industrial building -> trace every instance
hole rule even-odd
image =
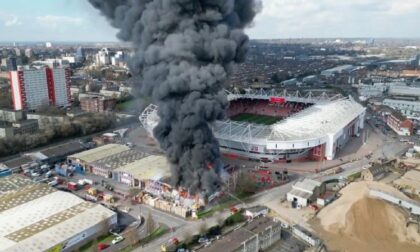
[[[318,181],[305,178],[303,181],[299,181],[292,186],[292,190],[287,193],[287,200],[293,204],[297,207],[305,207],[312,203],[316,203],[318,197],[326,192],[326,187],[324,183]]]
[[[388,94],[392,96],[401,96],[416,97],[420,97],[420,88],[418,87],[410,87],[399,85],[391,85],[389,89]]]
[[[9,76],[11,85],[11,89],[13,104],[15,110],[37,109],[39,106],[47,104],[51,105],[67,107],[70,103],[70,72],[68,69],[60,68],[44,68],[40,69],[35,69],[15,71],[9,72]]]
[[[69,163],[80,164],[85,170],[89,170],[89,166],[88,165],[104,158],[126,151],[130,150],[130,148],[124,145],[116,144],[109,144],[89,150],[68,156],[67,160],[68,160]]]
[[[363,180],[370,181],[376,181],[382,179],[387,174],[387,170],[386,166],[379,164],[375,164],[371,165],[368,165],[370,166],[364,168],[361,173],[361,177]]]
[[[100,235],[108,232],[109,227],[117,223],[117,214],[114,212],[100,205],[85,201],[78,197],[70,193],[58,191],[45,184],[35,183],[28,179],[16,175],[0,178],[0,251],[9,252],[13,252],[30,251],[34,252],[41,251],[72,251],[76,250],[81,246]]]
[[[408,117],[414,117],[418,118],[420,114],[420,102],[416,101],[397,100],[395,99],[384,99],[382,103],[385,105],[390,107],[396,110],[398,110],[403,114]]]
[[[331,77],[337,74],[346,73],[350,73],[351,71],[355,69],[356,68],[352,65],[341,65],[343,66],[339,66],[329,69],[325,70],[321,72],[321,76],[327,77]]]
[[[250,222],[246,225],[235,230],[226,235],[224,235],[221,239],[214,242],[210,246],[205,248],[199,251],[206,252],[222,251],[239,252],[247,252],[264,251],[272,245],[281,239],[281,226],[280,222],[275,222],[270,218],[266,217],[262,217],[254,220]]]

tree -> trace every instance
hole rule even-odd
[[[150,211],[146,219],[146,231],[148,235],[152,233],[155,229],[155,222],[153,218],[153,216]]]

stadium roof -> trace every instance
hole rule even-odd
[[[335,135],[348,125],[358,117],[364,114],[365,108],[354,100],[352,97],[335,99],[338,96],[330,97],[324,95],[317,97],[312,96],[300,97],[296,96],[292,97],[286,97],[286,100],[290,100],[298,102],[310,102],[315,104],[287,118],[269,126],[260,125],[243,122],[237,122],[229,120],[221,121],[217,121],[212,124],[214,134],[221,142],[224,139],[248,144],[253,143],[273,146],[280,143],[279,148],[284,148],[286,145],[293,149],[302,149],[305,147],[313,147],[325,143],[327,138]],[[144,127],[151,132],[160,120],[157,114],[158,107],[152,104],[140,115],[140,120]],[[254,99],[267,99],[270,94],[261,93],[263,94],[247,94],[242,97]],[[295,142],[299,144],[293,147]]]
[[[8,177],[0,178],[0,251],[16,252],[25,251],[45,251],[61,244],[65,244],[67,240],[100,223],[110,218],[116,218],[114,212],[100,205],[84,201],[80,198],[70,193],[55,190],[47,185],[34,183],[27,179],[19,176],[12,175]]]
[[[358,116],[365,111],[365,108],[353,100],[349,99],[344,99],[342,100],[335,101],[325,104],[316,104],[276,124],[272,125],[272,132],[268,139],[274,141],[304,140],[321,138],[331,133],[335,133],[341,130]]]
[[[124,145],[116,144],[108,144],[103,146],[86,151],[76,154],[69,156],[69,158],[73,159],[77,159],[84,162],[89,163],[96,161],[115,154],[120,153],[124,151],[130,150],[130,148]]]

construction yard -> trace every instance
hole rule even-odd
[[[419,251],[420,243],[420,233],[417,232],[417,226],[413,225],[406,227],[408,217],[408,213],[401,208],[380,199],[372,198],[368,196],[369,190],[374,189],[380,190],[396,196],[402,199],[409,199],[405,195],[389,185],[377,182],[371,182],[363,181],[352,183],[340,191],[342,196],[337,200],[324,208],[318,213],[316,217],[309,222],[318,235],[323,239],[330,251],[347,251],[351,252],[376,251],[414,251]]]

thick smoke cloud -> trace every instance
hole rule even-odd
[[[102,12],[119,31],[118,36],[121,40],[132,42],[135,52],[130,67],[134,75],[140,76],[142,92],[153,100],[159,107],[160,122],[154,130],[154,135],[164,150],[172,166],[173,186],[183,186],[192,193],[200,192],[211,193],[219,188],[221,171],[219,145],[210,128],[211,122],[224,118],[228,102],[222,89],[228,78],[232,64],[244,61],[249,39],[242,30],[252,22],[258,8],[258,0],[89,0],[91,4]]]

